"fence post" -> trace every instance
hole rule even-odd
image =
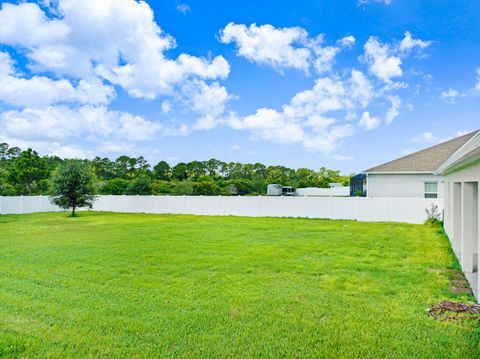
[[[3,209],[2,204],[3,196],[0,196],[0,215],[3,214]]]
[[[421,202],[419,197],[417,197],[416,200],[416,220],[419,225],[422,221],[421,220],[421,213],[420,209],[421,205]]]
[[[20,198],[20,210],[21,214],[24,214],[23,207],[23,195],[21,195]]]
[[[333,197],[331,194],[329,197],[329,219],[333,219]]]
[[[385,197],[386,213],[386,220],[384,221],[388,222],[390,218],[390,212],[389,203],[390,205],[389,197]]]
[[[359,221],[360,215],[360,198],[362,197],[358,196],[356,198],[356,213],[355,218],[358,222]]]
[[[309,218],[308,208],[307,197],[308,196],[303,196],[304,205],[305,213],[305,217],[308,218]]]

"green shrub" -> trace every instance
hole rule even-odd
[[[245,195],[254,192],[254,190],[252,181],[244,179],[232,179],[234,180],[229,180],[224,182],[224,185],[227,190],[227,193],[231,195]]]
[[[128,187],[130,182],[127,180],[119,178],[118,178],[107,181],[101,188],[101,194],[112,195],[122,195],[126,193]]]
[[[130,182],[126,190],[126,194],[131,195],[150,195],[153,193],[152,188],[152,182],[150,178],[146,176],[142,176]]]
[[[215,182],[209,181],[203,181],[201,182],[194,182],[193,185],[193,194],[196,195],[217,195],[221,192],[218,186]]]
[[[189,195],[193,194],[193,186],[191,182],[189,181],[180,181],[182,182],[177,182],[174,188],[173,193],[177,195]]]
[[[152,184],[152,190],[153,194],[170,194],[174,192],[175,185],[173,183],[166,181],[162,180],[158,180],[160,181],[154,181]]]

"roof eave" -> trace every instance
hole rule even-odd
[[[365,171],[361,173],[368,174],[388,175],[391,174],[435,174],[435,171]]]
[[[451,172],[457,169],[465,164],[464,161],[468,158],[470,153],[472,153],[480,147],[480,130],[474,136],[461,147],[440,166],[435,172],[435,174],[442,175],[446,173]]]

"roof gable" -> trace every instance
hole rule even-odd
[[[467,134],[408,155],[388,162],[364,171],[366,173],[371,173],[375,172],[382,173],[396,173],[400,172],[421,173],[429,172],[433,173],[457,151],[471,139],[475,135],[479,132],[478,130]]]

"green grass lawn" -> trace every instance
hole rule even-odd
[[[457,323],[436,321],[426,315],[426,307],[444,299],[467,301],[473,299],[467,294],[452,294],[450,281],[455,263],[446,238],[438,229],[420,225],[298,219],[221,217],[97,213],[83,212],[76,218],[67,218],[65,213],[0,216],[0,356],[13,357],[246,357],[277,357],[479,358],[480,324],[471,320]]]

